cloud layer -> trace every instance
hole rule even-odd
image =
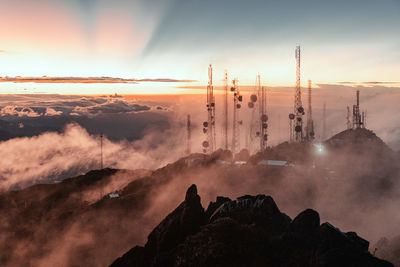
[[[68,124],[63,133],[47,132],[35,137],[14,138],[0,143],[0,163],[0,189],[17,188],[40,182],[47,183],[57,182],[65,178],[84,173],[92,169],[99,169],[101,157],[100,136],[91,135],[83,128],[76,124]],[[168,143],[158,139],[159,133],[155,132],[150,133],[140,140],[133,142],[124,141],[116,142],[103,138],[103,166],[121,169],[154,169],[180,157],[183,151],[179,146],[180,136],[167,131],[163,136],[169,136]]]

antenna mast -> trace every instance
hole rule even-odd
[[[207,121],[203,123],[204,129],[203,127],[203,132],[207,134],[207,140],[202,143],[203,147],[203,152],[205,153],[209,152],[210,153],[214,151],[215,149],[216,144],[215,123],[215,98],[213,92],[212,68],[212,67],[211,63],[208,69],[209,83],[208,81],[207,92],[207,103],[208,119]]]
[[[187,145],[186,149],[186,153],[188,156],[191,152],[191,121],[190,114],[188,114],[187,117],[187,125],[186,123],[187,129],[187,141],[186,145]]]
[[[267,107],[266,90],[265,86],[261,87],[260,104],[260,133],[261,131],[260,140],[260,152],[264,152],[266,150],[267,146],[268,135],[267,133],[268,123],[267,125],[268,117],[266,107]]]
[[[314,125],[312,117],[312,84],[310,79],[308,82],[308,106],[307,117],[306,134],[307,140],[312,141],[314,138],[315,134],[314,129]]]
[[[353,128],[362,128],[364,123],[363,121],[363,117],[360,112],[359,99],[359,90],[357,90],[356,93],[356,105],[353,105]]]
[[[241,107],[242,97],[239,92],[237,87],[238,85],[238,81],[239,80],[235,79],[231,82],[233,83],[233,87],[231,89],[232,92],[234,92],[233,120],[232,123],[233,123],[232,128],[232,153],[235,154],[236,152],[240,147],[240,129],[239,127],[242,123],[242,121],[239,121],[239,110]]]
[[[259,138],[261,133],[260,131],[259,122],[259,117],[254,114],[258,113],[261,115],[261,109],[259,102],[257,104],[257,100],[259,100],[261,92],[260,93],[261,89],[260,74],[257,74],[256,79],[256,81],[254,89],[253,94],[250,95],[250,100],[248,103],[248,107],[252,110],[251,114],[250,127],[250,145],[247,147],[251,152],[253,147],[254,141],[255,138]],[[256,111],[257,107],[259,109]]]
[[[300,71],[301,61],[301,53],[300,46],[297,46],[295,51],[296,65],[296,83],[294,103],[294,113],[289,115],[291,132],[291,136],[290,140],[292,141],[299,142],[303,141],[302,117],[304,114],[304,108],[302,107],[301,96],[301,87],[300,83],[301,83],[300,77],[301,75]],[[294,125],[294,130],[293,128]]]
[[[224,105],[224,135],[223,133],[224,141],[224,146],[225,150],[228,150],[228,93],[229,89],[228,80],[228,75],[226,69],[225,71],[225,86]]]

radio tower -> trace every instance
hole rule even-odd
[[[291,129],[291,131],[292,129],[290,141],[300,142],[303,140],[302,117],[304,114],[304,108],[302,107],[301,96],[301,88],[300,84],[301,80],[300,79],[301,53],[300,46],[297,46],[295,51],[296,65],[296,85],[294,103],[294,113],[289,115]],[[291,121],[294,120],[294,122]],[[294,130],[293,128],[294,125]]]
[[[229,89],[228,80],[228,75],[226,70],[224,79],[225,83],[225,87],[224,104],[224,131],[223,135],[224,141],[224,146],[225,150],[228,150],[228,93]]]
[[[350,108],[351,107],[347,106],[347,111],[346,122],[348,131],[350,129],[352,129],[351,119],[351,115]]]
[[[186,149],[186,153],[188,156],[191,152],[191,121],[190,114],[188,114],[187,117],[187,125],[186,123],[187,129],[187,134]]]
[[[307,118],[306,133],[306,137],[308,141],[312,141],[314,138],[315,134],[314,129],[314,125],[312,117],[312,84],[310,79],[308,82],[308,103]]]
[[[267,133],[268,123],[267,125],[268,117],[266,108],[267,106],[266,91],[266,87],[261,87],[260,94],[260,133],[261,131],[260,138],[260,152],[264,152],[266,150],[267,146],[268,135]]]
[[[203,132],[207,134],[207,140],[203,142],[203,152],[205,153],[209,152],[210,153],[214,151],[215,149],[216,144],[215,139],[216,141],[215,128],[215,98],[213,92],[212,68],[211,64],[210,63],[208,70],[209,82],[208,81],[207,92],[207,103],[208,119],[207,121],[203,123],[204,129],[203,127]]]
[[[243,123],[239,119],[239,110],[241,107],[242,97],[239,92],[237,87],[238,81],[239,80],[235,79],[231,82],[233,82],[233,86],[231,90],[234,94],[233,118],[232,125],[232,153],[235,154],[237,150],[241,149],[240,148],[240,130],[239,126]]]
[[[259,105],[259,102],[257,103],[258,98],[260,97],[261,87],[260,75],[258,74],[257,73],[255,87],[253,92],[254,93],[250,95],[250,100],[248,103],[248,107],[253,110],[251,111],[250,130],[250,145],[247,147],[251,152],[253,147],[255,138],[259,138],[261,133],[260,130],[259,124],[259,120],[260,118],[258,114],[261,113]],[[257,112],[257,117],[256,115]]]
[[[356,95],[356,105],[353,105],[353,128],[362,128],[364,123],[363,122],[363,118],[360,112],[359,99],[359,90],[357,90]]]

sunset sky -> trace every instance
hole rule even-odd
[[[126,78],[158,78],[191,79],[204,83],[207,79],[207,67],[210,62],[214,65],[216,80],[221,80],[224,68],[233,76],[238,77],[242,84],[253,84],[257,72],[261,73],[267,83],[276,86],[292,86],[295,79],[295,66],[294,51],[296,44],[302,45],[302,77],[304,84],[309,78],[318,83],[359,82],[399,82],[400,62],[400,0],[338,0],[334,1],[312,0],[250,0],[129,0],[0,0],[0,76],[106,76]],[[27,85],[12,85],[19,90]],[[4,91],[8,85],[0,85],[0,89]]]

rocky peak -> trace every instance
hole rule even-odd
[[[135,247],[114,262],[112,266],[215,266],[361,266],[394,267],[391,263],[378,259],[368,252],[368,242],[353,232],[345,233],[328,223],[320,224],[320,218],[318,212],[308,209],[300,213],[293,221],[286,215],[280,211],[272,197],[264,195],[251,196],[247,195],[234,200],[218,196],[216,202],[211,202],[205,214],[201,205],[196,186],[192,185],[187,191],[185,200],[158,225],[149,235],[147,244],[143,247]],[[204,220],[211,214],[209,221]]]

